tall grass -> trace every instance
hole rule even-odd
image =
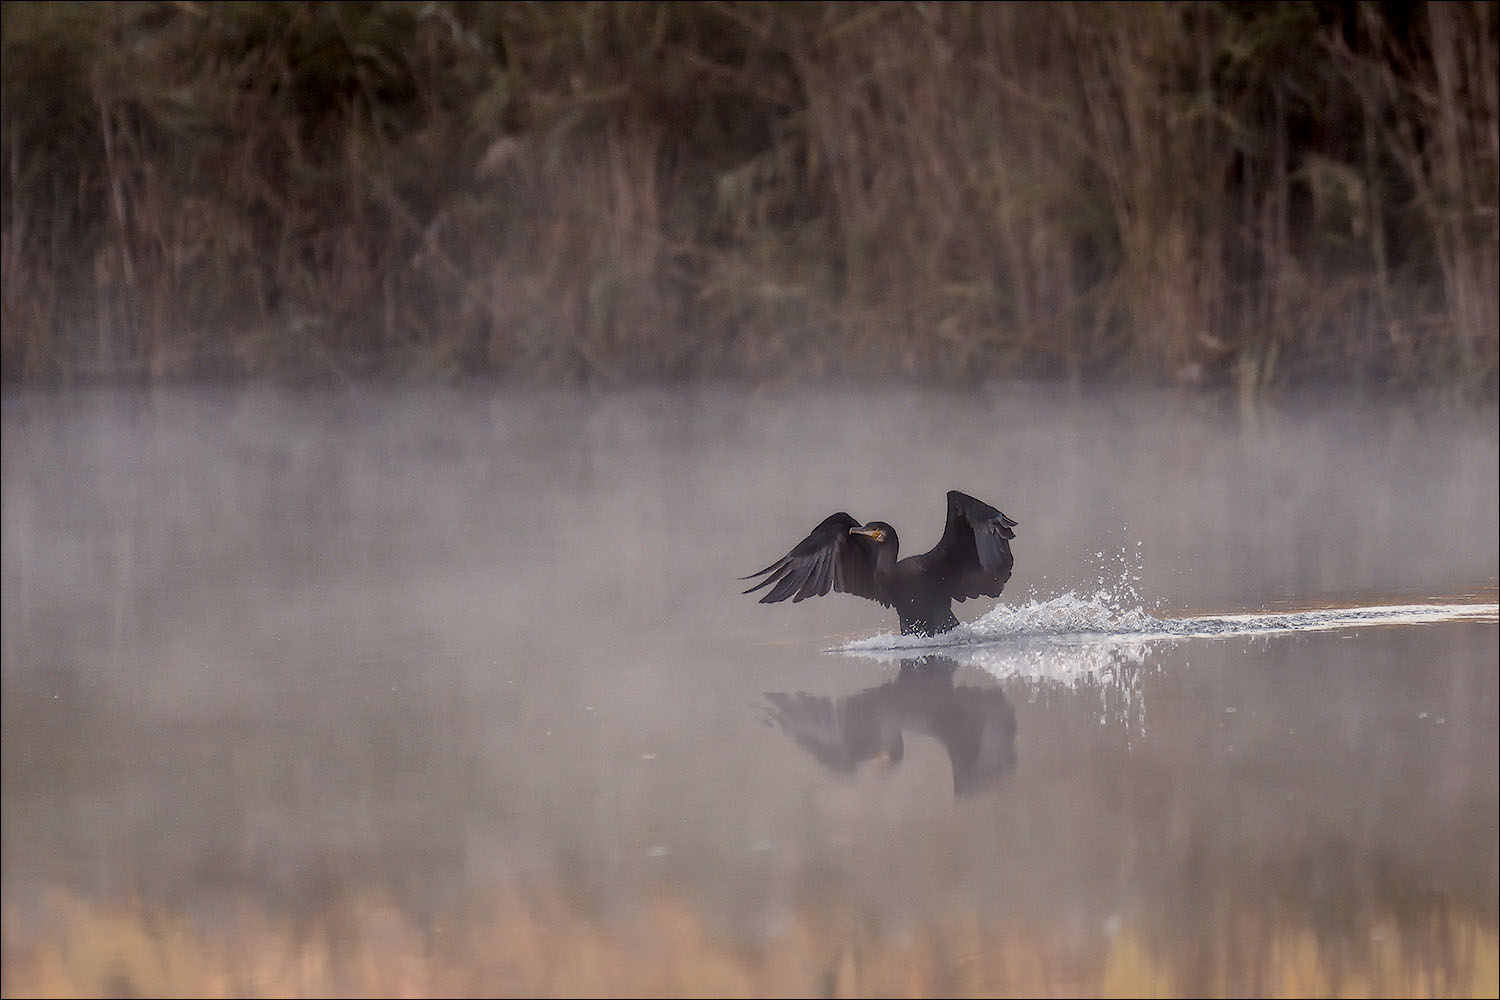
[[[1332,379],[1494,396],[1497,382],[1497,15],[1493,4],[1135,4],[474,3],[4,4],[1,124],[4,170],[0,367],[6,380],[503,373],[547,380],[900,374],[942,380],[1059,375],[1234,386],[1247,393],[1305,380]]]
[[[17,997],[126,996],[278,997],[370,995],[416,997],[513,996],[1122,996],[1493,996],[1498,981],[1495,927],[1473,914],[1416,904],[1412,914],[1371,913],[1348,927],[1314,925],[1286,913],[1216,912],[1226,936],[1203,942],[1192,934],[1163,942],[1129,918],[1108,936],[1002,919],[961,906],[939,918],[884,921],[875,913],[838,905],[785,907],[768,928],[731,929],[688,899],[664,893],[640,899],[628,920],[593,917],[552,893],[506,893],[437,920],[418,920],[376,894],[359,894],[301,919],[274,913],[249,897],[226,900],[211,918],[145,902],[102,902],[55,890],[36,904],[1,909],[4,994]]]

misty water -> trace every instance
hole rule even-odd
[[[65,981],[152,991],[128,950],[78,972],[87,934],[183,935],[254,952],[267,927],[328,942],[329,982],[404,991],[353,972],[398,952],[441,964],[447,979],[415,978],[460,992],[633,992],[641,963],[671,965],[677,992],[720,991],[722,967],[694,963],[695,951],[732,961],[754,992],[941,992],[984,983],[1089,992],[1105,981],[1178,991],[1267,992],[1332,989],[1493,990],[1500,860],[1497,838],[1497,421],[1495,407],[1449,409],[1328,394],[1244,409],[1208,396],[1003,385],[976,391],[698,388],[618,391],[358,386],[6,393],[3,414],[3,867],[7,995]],[[1014,574],[1003,597],[955,604],[962,628],[931,641],[897,637],[894,612],[846,595],[762,606],[737,578],[775,560],[832,511],[894,523],[909,554],[938,541],[949,488],[973,493],[1018,520]],[[517,938],[489,932],[507,919],[525,921],[530,958],[494,965]]]

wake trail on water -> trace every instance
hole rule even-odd
[[[1461,621],[1500,622],[1500,607],[1493,603],[1455,604],[1402,604],[1160,618],[1138,606],[1122,607],[1096,595],[1084,596],[1071,593],[997,608],[974,622],[932,638],[885,633],[848,642],[830,651],[893,663],[939,657],[979,669],[1000,680],[1021,680],[1032,683],[1098,687],[1116,692],[1109,714],[1126,717],[1136,710],[1140,670],[1152,662],[1152,651],[1170,643],[1323,631],[1360,626],[1388,626]]]
[[[1065,592],[1051,597],[1033,596],[1017,604],[1000,604],[981,618],[934,637],[903,636],[888,632],[848,642],[829,650],[890,659],[961,653],[971,660],[986,647],[1002,657],[1055,654],[1060,648],[1111,647],[1118,653],[1144,648],[1159,642],[1322,631],[1359,626],[1406,625],[1462,621],[1500,622],[1500,606],[1493,602],[1381,604],[1278,611],[1261,610],[1171,617],[1149,611],[1137,588],[1139,547],[1134,552],[1122,551],[1113,561],[1114,580],[1103,574],[1092,593]]]
[[[978,620],[935,637],[905,636],[885,633],[849,642],[835,649],[850,652],[882,650],[920,652],[1012,640],[1052,640],[1061,645],[1084,643],[1226,637],[1327,630],[1354,626],[1416,624],[1455,621],[1500,621],[1500,605],[1493,603],[1455,604],[1405,604],[1323,608],[1285,612],[1257,612],[1160,618],[1141,607],[1120,607],[1103,598],[1066,593],[1047,599],[1033,599],[1014,606],[999,606]]]

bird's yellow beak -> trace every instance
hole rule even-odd
[[[876,542],[884,541],[885,537],[885,532],[877,528],[854,527],[849,529],[849,533],[873,538]]]

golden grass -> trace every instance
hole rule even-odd
[[[34,908],[4,907],[4,992],[6,996],[467,996],[885,996],[1086,995],[1109,996],[1255,995],[1270,996],[1494,996],[1500,984],[1500,945],[1495,928],[1456,918],[1447,922],[1439,949],[1403,938],[1394,919],[1376,919],[1369,930],[1371,945],[1358,963],[1332,953],[1312,930],[1300,926],[1246,927],[1242,940],[1212,943],[1217,959],[1205,965],[1191,942],[1178,949],[1151,945],[1129,925],[1082,951],[1037,928],[982,921],[972,914],[950,914],[936,925],[884,932],[845,913],[794,913],[755,945],[727,940],[684,900],[664,895],[643,904],[632,920],[609,921],[581,916],[554,899],[505,900],[488,917],[420,928],[392,905],[373,899],[298,924],[245,904],[212,928],[154,906],[98,903],[55,891]]]

